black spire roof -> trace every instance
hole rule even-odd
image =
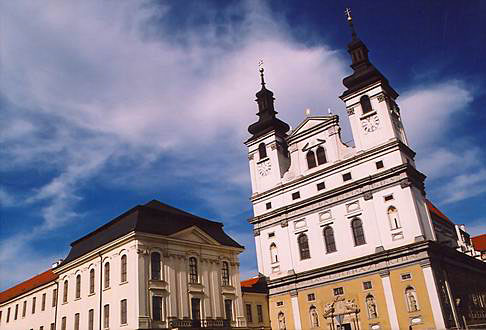
[[[269,90],[265,87],[264,74],[263,68],[260,69],[261,83],[262,87],[256,94],[259,111],[257,114],[259,117],[258,121],[252,124],[248,127],[248,131],[253,135],[249,140],[254,139],[270,131],[274,130],[279,133],[285,134],[290,128],[288,124],[275,117],[277,113],[274,108],[274,101],[273,92]]]
[[[392,97],[397,97],[398,93],[391,88],[388,81],[370,61],[368,57],[368,49],[364,43],[364,42],[359,39],[354,28],[354,27],[350,13],[347,9],[346,13],[348,16],[347,20],[352,32],[352,39],[348,46],[348,52],[351,56],[352,60],[351,68],[355,71],[351,75],[344,78],[343,83],[347,90],[343,93],[341,97],[348,95],[368,85],[381,81],[382,85],[390,92]]]
[[[227,246],[239,248],[244,248],[224,232],[222,223],[205,219],[160,202],[156,200],[152,200],[144,205],[138,205],[124,213],[90,233],[79,239],[71,243],[71,249],[67,257],[63,262],[63,265],[81,256],[131,232],[138,232],[168,236],[195,225],[221,244]]]

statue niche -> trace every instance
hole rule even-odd
[[[283,312],[280,312],[278,315],[278,329],[281,330],[286,330],[285,317]]]
[[[371,319],[377,318],[377,308],[375,300],[373,296],[374,295],[369,294],[366,298],[366,304],[368,312],[368,317]]]

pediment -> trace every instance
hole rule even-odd
[[[190,227],[182,230],[169,236],[171,237],[180,240],[198,243],[212,245],[222,245],[214,239],[205,232],[195,225]]]
[[[294,136],[296,136],[315,127],[332,119],[335,116],[309,116],[303,121],[293,130],[292,131],[289,136],[290,138]]]

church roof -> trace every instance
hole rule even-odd
[[[54,274],[52,270],[48,270],[31,278],[19,284],[0,293],[0,303],[3,303],[11,299],[21,295],[29,291],[44,285],[55,280],[58,276]]]
[[[438,219],[439,221],[447,223],[453,225],[455,225],[453,221],[451,220],[435,206],[432,202],[427,199],[426,198],[426,203],[430,213],[431,213],[431,215],[434,219]]]
[[[71,243],[71,249],[67,257],[62,264],[65,264],[99,247],[125,235],[131,232],[136,232],[154,234],[168,236],[192,226],[196,226],[222,245],[239,248],[244,248],[224,232],[222,223],[205,219],[168,205],[156,200],[153,200],[143,205],[138,205],[112,220],[94,231]]]
[[[471,238],[473,246],[476,251],[486,251],[486,234],[481,234],[483,235],[476,236]]]

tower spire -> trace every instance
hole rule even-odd
[[[273,92],[268,90],[265,86],[263,62],[262,59],[259,63],[259,69],[261,81],[261,89],[256,94],[256,100],[259,110],[257,114],[259,117],[258,121],[252,124],[248,127],[248,131],[254,136],[250,139],[256,138],[274,129],[278,133],[285,134],[290,129],[289,125],[276,117],[277,112],[275,110]]]
[[[387,80],[375,67],[370,61],[368,55],[369,50],[364,43],[358,37],[354,26],[350,8],[346,8],[344,13],[352,34],[352,39],[348,46],[348,52],[351,56],[352,62],[351,67],[354,72],[349,76],[344,78],[343,81],[344,86],[348,88],[343,94],[342,96],[350,94],[366,86],[381,80],[383,85],[394,92],[391,93],[398,95],[389,85]]]

